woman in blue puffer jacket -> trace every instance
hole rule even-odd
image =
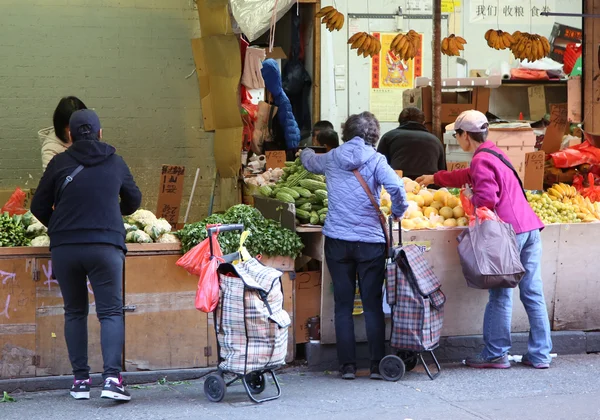
[[[380,379],[378,364],[385,355],[385,323],[382,304],[386,254],[386,239],[377,212],[352,170],[358,169],[377,201],[383,185],[391,196],[393,217],[400,218],[408,207],[406,195],[402,180],[388,164],[384,156],[376,152],[375,146],[380,136],[380,126],[374,115],[368,112],[349,116],[343,128],[343,145],[325,154],[316,155],[312,149],[305,149],[300,156],[302,163],[308,171],[319,174],[325,174],[328,193],[328,212],[323,231],[325,238],[325,258],[333,280],[335,307],[335,325],[337,341],[337,351],[343,379],[355,379],[356,370],[354,325],[352,316],[357,274],[364,313],[371,360],[371,379]]]

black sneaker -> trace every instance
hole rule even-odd
[[[356,376],[356,366],[353,364],[344,364],[341,369],[341,375],[342,379],[349,380],[354,380]]]
[[[126,390],[121,376],[118,378],[110,377],[105,380],[103,388],[101,395],[101,398],[111,399],[121,401],[128,401],[132,399],[128,391]]]
[[[371,362],[370,373],[370,379],[376,380],[380,380],[383,379],[382,375],[380,374],[379,367],[379,361],[373,361]]]
[[[83,399],[89,399],[90,395],[91,379],[84,380],[75,380],[70,390],[70,393],[72,397],[78,400]]]

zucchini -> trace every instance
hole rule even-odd
[[[310,224],[311,224],[315,225],[319,223],[319,215],[314,211],[313,210],[310,214]]]
[[[328,194],[326,190],[319,189],[319,190],[314,191],[315,196],[321,200],[322,201],[328,198]]]
[[[308,189],[302,187],[296,186],[290,188],[300,194],[300,196],[305,198],[309,198],[313,195],[312,194]]]
[[[282,191],[279,191],[275,196],[276,199],[283,202],[288,203],[295,203],[295,202],[294,198],[290,195]]]
[[[262,185],[258,190],[261,195],[267,197],[271,197],[273,193],[273,192],[272,188],[266,185]]]
[[[326,192],[326,185],[325,183],[309,179],[304,179],[299,181],[299,185],[309,190],[310,191],[314,192],[317,190],[325,190]]]
[[[296,216],[300,219],[306,221],[307,221],[311,219],[311,213],[308,211],[296,208]]]
[[[317,211],[318,215],[327,214],[328,210],[328,208],[327,209],[326,207],[321,209]]]
[[[292,196],[294,200],[300,198],[300,194],[296,191],[290,188],[286,187],[281,187],[279,191],[279,192],[283,192]]]
[[[299,209],[307,211],[311,211],[312,210],[312,206],[311,203],[306,203],[296,208]]]
[[[319,220],[322,225],[323,223],[324,225],[325,221],[327,214],[325,213],[320,215],[319,216]]]

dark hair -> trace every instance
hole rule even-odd
[[[487,128],[488,124],[485,124],[486,131],[482,132],[467,132],[467,135],[474,141],[478,143],[482,143],[486,141],[488,134],[489,130]],[[456,130],[457,132],[458,134],[458,130]]]
[[[76,111],[83,109],[87,109],[86,105],[79,99],[73,96],[68,96],[61,99],[54,112],[53,117],[53,123],[56,136],[64,143],[68,142],[66,135],[66,129],[69,125],[69,121],[72,114]]]
[[[328,146],[333,149],[339,146],[339,138],[338,133],[331,129],[325,129],[318,132],[317,139],[318,143],[322,146]]]
[[[367,111],[358,114],[354,114],[349,117],[344,124],[342,139],[345,142],[349,141],[356,137],[363,139],[368,144],[375,145],[379,139],[380,135],[380,125],[375,115]]]
[[[425,119],[425,115],[421,109],[414,107],[409,107],[403,109],[400,114],[398,120],[400,124],[411,122],[416,122],[424,125]]]
[[[333,124],[330,122],[326,120],[322,120],[315,123],[312,130],[312,135],[316,135],[319,131],[328,129],[333,130],[334,128]]]

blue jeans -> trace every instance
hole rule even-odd
[[[541,271],[542,244],[539,230],[517,234],[517,241],[520,251],[520,258],[526,272],[519,285],[520,297],[529,319],[530,329],[527,356],[532,363],[551,363],[550,353],[552,345],[549,320],[543,290]],[[511,347],[511,324],[513,301],[512,303],[513,290],[509,288],[489,289],[489,300],[485,310],[483,330],[483,336],[485,345],[482,355],[485,359],[493,359],[507,354]]]

